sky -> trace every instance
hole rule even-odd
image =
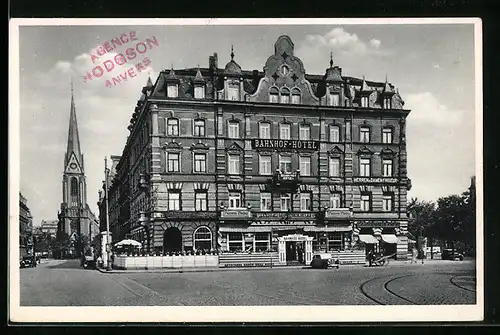
[[[398,88],[407,109],[411,110],[407,120],[408,175],[413,186],[408,196],[435,202],[440,197],[463,192],[470,185],[470,178],[475,172],[475,117],[474,28],[472,24],[356,25],[333,25],[146,26],[24,26],[19,28],[20,136],[20,189],[27,200],[36,226],[43,220],[56,220],[62,197],[63,164],[67,141],[70,106],[70,83],[73,78],[76,110],[87,179],[87,202],[97,216],[98,192],[104,176],[104,156],[121,155],[127,137],[129,121],[149,74],[154,82],[161,69],[208,66],[208,57],[216,52],[222,69],[230,59],[231,44],[234,48],[235,60],[244,70],[262,70],[267,58],[274,53],[274,44],[280,35],[287,34],[295,44],[295,55],[302,59],[307,74],[324,74],[332,51],[334,63],[342,68],[343,75],[379,81],[387,80]],[[140,41],[155,38],[158,43],[136,58],[138,62],[147,56],[149,63],[145,70],[114,86],[106,87],[105,82],[113,76],[124,75],[123,67],[118,67],[98,78],[85,81],[84,77],[94,66],[90,55],[98,45],[133,30],[138,40],[117,48],[122,51]],[[100,57],[100,61],[114,58],[114,50]]]

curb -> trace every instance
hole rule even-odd
[[[98,272],[109,274],[118,274],[141,273],[188,273],[211,272],[218,272],[241,271],[254,271],[277,270],[306,269],[312,269],[311,267],[303,266],[298,267],[280,266],[274,267],[255,267],[215,268],[195,268],[173,269],[161,269],[153,270],[155,269],[148,270],[144,269],[122,270],[114,270],[108,271],[105,269],[97,268]]]

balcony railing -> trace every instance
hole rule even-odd
[[[285,193],[296,193],[300,184],[300,173],[298,169],[296,172],[283,172],[278,169],[274,174],[272,178],[268,182],[268,186],[272,189],[279,190]]]
[[[248,208],[242,207],[244,208],[227,208],[221,209],[220,216],[221,220],[242,220],[246,221],[251,219],[252,218],[252,214],[249,208]]]

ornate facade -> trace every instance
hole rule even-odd
[[[27,205],[27,199],[19,192],[19,239],[20,253],[20,257],[28,256],[29,255],[33,256],[33,225],[32,216],[29,208]]]
[[[312,241],[312,250],[345,250],[361,245],[379,245],[388,253],[397,253],[397,258],[404,259],[407,253],[407,191],[411,185],[406,169],[405,121],[408,113],[397,89],[386,80],[378,82],[344,76],[341,68],[330,59],[330,65],[322,76],[307,74],[301,60],[294,55],[294,45],[288,36],[280,36],[275,44],[273,53],[267,60],[262,71],[243,71],[231,52],[231,59],[224,68],[218,68],[217,54],[209,57],[209,67],[162,71],[154,85],[149,79],[129,124],[130,136],[118,161],[110,189],[110,207],[121,213],[109,219],[113,236],[135,238],[157,252],[209,249],[255,252],[281,249],[289,261],[304,262],[304,241]]]

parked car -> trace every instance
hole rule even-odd
[[[21,268],[36,267],[36,261],[33,256],[24,256],[20,261],[20,266]]]
[[[460,252],[456,250],[448,249],[443,249],[441,256],[442,259],[445,260],[457,260],[463,261],[464,257],[463,253]]]
[[[316,253],[315,255],[314,253],[312,260],[310,264],[311,267],[317,269],[326,269],[330,267],[336,266],[338,269],[338,261],[334,260],[329,253]]]

